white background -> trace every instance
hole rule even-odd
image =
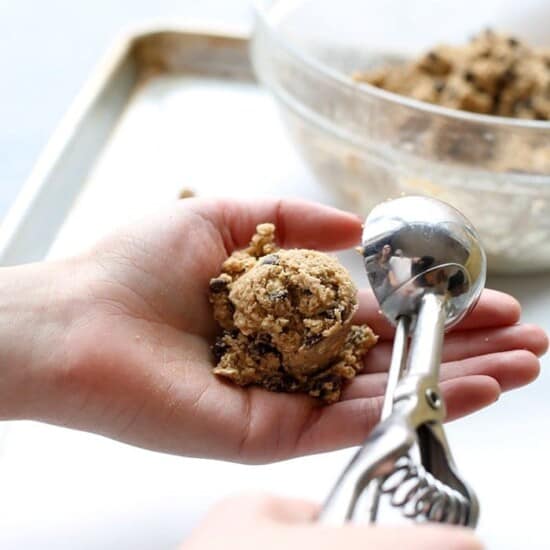
[[[98,60],[123,28],[156,18],[172,18],[247,27],[251,19],[249,2],[245,0],[0,0],[0,219],[5,213],[31,169],[38,155],[68,106]]]

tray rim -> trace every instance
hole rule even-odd
[[[54,169],[56,163],[76,136],[80,125],[121,64],[131,56],[136,45],[167,35],[178,35],[200,38],[216,38],[240,41],[246,46],[250,38],[250,31],[233,26],[213,25],[190,21],[184,23],[164,22],[156,20],[130,27],[118,33],[102,54],[54,129],[34,162],[30,172],[0,223],[0,267],[7,265],[6,258],[23,225],[32,215],[32,206],[48,183],[48,176]],[[36,260],[36,258],[23,258],[18,264]]]

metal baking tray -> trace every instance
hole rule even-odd
[[[16,264],[74,252],[96,238],[100,233],[167,200],[175,200],[181,188],[189,188],[201,195],[249,196],[266,194],[297,195],[331,203],[329,195],[315,184],[285,139],[270,99],[258,89],[250,68],[247,38],[238,34],[173,29],[153,30],[120,40],[99,67],[72,107],[47,147],[30,179],[3,223],[0,239],[0,265]]]
[[[202,196],[225,195],[244,197],[267,195],[299,196],[331,204],[335,198],[315,181],[289,143],[272,100],[255,82],[249,61],[247,36],[224,31],[186,28],[162,28],[122,37],[100,64],[56,132],[2,226],[0,236],[0,266],[74,254],[109,230],[165,202],[174,201],[184,187]],[[321,500],[353,451],[347,450],[258,467],[168,456],[141,450],[97,436],[30,422],[7,423],[0,452],[0,548],[45,548],[68,549],[153,548],[175,546],[212,502],[235,491],[261,490]],[[497,408],[449,426],[451,442],[465,476],[479,492],[483,509],[480,531],[491,548],[510,549],[523,546],[501,526],[516,523],[518,517],[508,502],[502,500],[501,476],[493,465],[512,471],[535,441],[525,439],[521,452],[503,437],[486,437],[496,425],[517,421]],[[512,501],[522,502],[530,497],[543,523],[543,502],[533,502],[532,490],[524,485],[506,489]],[[360,260],[351,253],[340,256],[359,284],[365,283]],[[522,472],[526,484],[530,473]]]

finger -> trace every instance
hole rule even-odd
[[[370,375],[376,373],[384,373],[388,371],[392,350],[392,341],[387,341],[379,340],[375,346],[369,350],[364,359],[364,368],[360,373]]]
[[[515,324],[519,321],[521,314],[521,307],[518,301],[510,295],[502,292],[490,289],[484,289],[479,300],[471,313],[452,330],[464,330],[468,329],[497,327]]]
[[[211,509],[209,515],[215,516],[218,522],[222,518],[232,518],[237,509],[241,517],[251,519],[260,516],[268,515],[267,510],[270,509],[272,498],[270,494],[259,493],[244,493],[229,496],[217,502]]]
[[[485,289],[475,307],[467,317],[452,330],[455,331],[486,328],[495,328],[514,324],[518,322],[521,311],[519,304],[514,298],[507,294],[489,289]],[[363,288],[359,293],[359,307],[354,322],[359,323],[367,323],[381,339],[391,339],[394,333],[394,329],[381,312],[379,304],[371,291]]]
[[[207,200],[198,199],[185,204],[199,212],[202,216],[206,216],[213,222],[224,237],[224,241],[229,252],[247,245],[258,224],[268,222],[275,223],[277,231],[276,235],[279,244],[284,247],[298,247],[334,250],[350,247],[360,243],[361,221],[356,215],[316,203],[295,199],[257,199],[253,201],[238,201],[229,199]]]
[[[228,497],[217,503],[212,510],[218,521],[222,518],[234,519],[236,509],[241,520],[256,521],[264,519],[280,522],[291,523],[307,522],[316,517],[319,511],[318,504],[303,500],[280,497],[263,493],[245,493]]]
[[[496,402],[500,396],[501,392],[501,388],[496,380],[488,376],[477,375],[459,378],[459,379],[442,382],[440,386],[447,406],[447,414],[446,421],[451,421],[473,413]]]
[[[539,327],[535,325],[514,325],[507,327],[482,330],[467,330],[449,333],[445,338],[442,357],[444,362],[458,361],[483,355],[520,349],[528,351],[537,356],[543,355],[548,347],[548,338],[545,332]],[[381,341],[366,355],[364,372],[369,374],[387,371],[392,349],[392,343],[388,341]]]
[[[293,524],[310,522],[318,516],[320,509],[319,504],[308,501],[299,499],[292,499],[272,496],[264,509],[266,517],[272,520],[280,522]]]
[[[523,350],[510,351],[490,354],[442,364],[441,370],[441,381],[448,380],[465,376],[478,375],[490,376],[495,379],[503,391],[514,389],[532,382],[538,375],[540,371],[540,364],[538,358],[533,353]],[[383,396],[387,381],[387,373],[381,373],[361,374],[348,385],[341,396],[343,400]]]
[[[293,544],[297,548],[309,548],[314,547],[318,550],[331,550],[337,548],[345,548],[349,550],[362,550],[369,548],[380,550],[393,550],[397,549],[418,550],[481,550],[483,547],[472,531],[468,529],[448,526],[422,525],[411,527],[392,527],[347,525],[343,527],[324,527],[312,526],[295,531]]]
[[[346,527],[339,545],[331,546],[330,541],[326,540],[327,545],[320,548],[347,548],[351,550],[365,549],[365,542],[368,541],[368,547],[383,550],[393,550],[400,548],[411,550],[439,550],[443,549],[450,550],[481,550],[483,547],[472,531],[468,529],[454,527],[432,526],[424,526],[410,527]]]
[[[546,334],[540,327],[533,325],[513,325],[513,326],[484,330],[471,330],[452,333],[446,336],[443,351],[443,361],[453,361],[501,351],[508,351],[516,349],[523,349],[529,351],[538,356],[544,354],[548,347],[548,339]]]
[[[479,357],[444,364],[441,373],[441,380],[449,380],[472,375],[482,375],[492,377],[499,385],[502,391],[508,391],[529,384],[537,378],[540,372],[540,363],[535,354],[521,349],[507,352],[490,354]]]
[[[315,452],[322,452],[356,445],[362,442],[375,424],[379,421],[382,402],[382,397],[374,397],[341,401],[331,406],[320,409],[303,428],[298,437],[294,450],[292,455],[309,454]],[[493,403],[497,400],[500,394],[500,387],[495,379],[487,376],[467,376],[459,379],[446,381],[441,384],[441,390],[447,405],[447,415],[450,420],[469,414]]]

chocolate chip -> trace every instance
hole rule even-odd
[[[337,307],[336,309],[329,309],[322,312],[321,314],[324,318],[329,319],[335,319],[336,317],[336,311],[338,311]]]
[[[516,77],[516,73],[515,72],[512,68],[509,68],[503,73],[502,78],[502,84],[505,84],[514,81]]]
[[[345,319],[346,317],[347,308],[342,305],[340,305],[333,308],[329,309],[326,310],[321,313],[321,316],[327,319],[336,319],[338,313],[340,313],[340,316]]]
[[[228,285],[228,281],[226,279],[220,278],[214,278],[210,280],[209,287],[210,291],[214,294],[220,293],[225,291],[226,290]]]
[[[519,45],[519,41],[515,38],[514,37],[510,37],[507,41],[510,47],[515,48]]]
[[[306,336],[304,339],[304,346],[307,347],[311,347],[315,345],[317,343],[323,339],[321,338],[323,338],[321,334],[313,334]]]
[[[427,56],[430,61],[434,62],[438,61],[439,57],[439,56],[436,52],[432,51],[428,52]]]
[[[263,356],[269,354],[273,354],[278,355],[278,350],[271,345],[264,342],[254,342],[250,348],[252,353]]]
[[[235,309],[236,309],[233,303],[229,300],[227,300],[226,302],[225,300],[225,305],[230,316],[232,318],[235,313]]]
[[[347,307],[340,307],[341,317],[344,321],[345,320],[349,317],[350,313],[350,309],[349,306],[345,306]]]
[[[224,354],[226,353],[229,348],[227,344],[223,341],[221,337],[217,339],[215,343],[212,347],[212,352],[214,356],[215,360],[219,362]]]
[[[441,93],[445,88],[446,83],[442,81],[438,81],[434,83],[434,89],[437,93]]]
[[[281,355],[279,351],[276,347],[272,345],[270,335],[266,333],[260,333],[257,337],[250,342],[249,347],[251,353],[257,355],[264,356],[268,354],[273,354],[280,358]]]
[[[331,394],[339,390],[342,386],[342,379],[340,376],[333,374],[329,374],[319,378],[312,386],[311,391],[319,394],[322,399],[326,399]]]
[[[285,384],[282,379],[273,377],[263,381],[263,386],[268,390],[274,392],[282,392],[286,390]]]
[[[288,296],[288,291],[284,289],[282,289],[271,293],[268,295],[270,300],[273,301],[281,301],[287,298]]]
[[[474,73],[468,70],[466,70],[463,74],[464,79],[468,82],[473,83],[475,79],[475,77]]]
[[[261,258],[260,262],[260,265],[279,265],[280,259],[278,255],[274,254],[270,254]]]
[[[335,387],[339,387],[341,384],[341,377],[332,373],[321,378],[320,381],[323,387],[328,388],[326,387],[330,385],[330,389],[334,389]]]
[[[281,372],[267,380],[263,382],[264,387],[270,391],[279,392],[290,392],[295,391],[299,388],[299,384],[297,380],[285,372]]]

